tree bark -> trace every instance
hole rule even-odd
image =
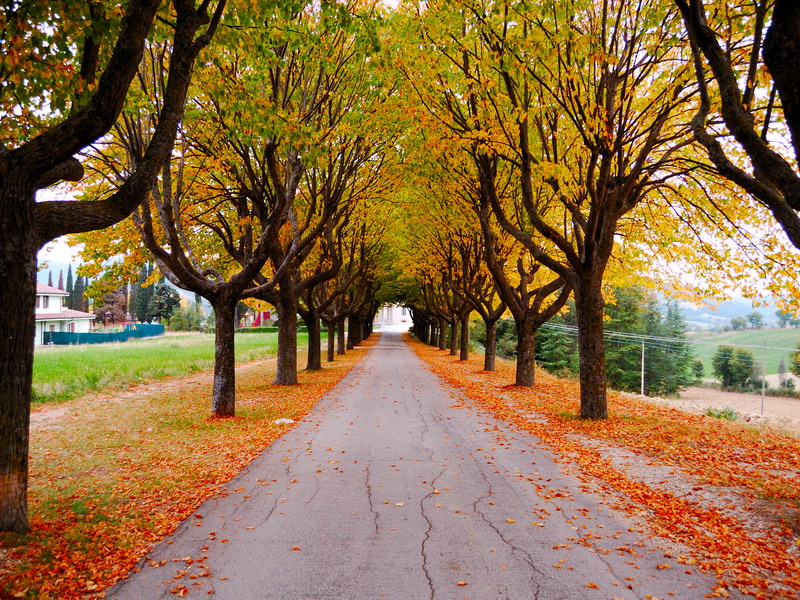
[[[447,325],[446,321],[444,317],[440,316],[438,319],[438,349],[443,350],[447,349]]]
[[[335,320],[332,318],[326,322],[327,330],[327,362],[334,362],[335,348],[335,339],[336,329]]]
[[[33,222],[34,190],[20,181],[6,181],[0,188],[0,292],[2,315],[0,319],[0,424],[0,526],[0,531],[22,533],[29,531],[27,499],[29,436],[29,426],[35,330],[36,264],[37,245]]]
[[[580,406],[580,418],[607,419],[606,373],[604,335],[604,301],[601,288],[602,280],[591,275],[578,278],[575,290],[575,299],[577,315],[581,397]]]
[[[486,332],[484,363],[484,371],[495,371],[496,355],[496,326],[497,320],[484,320]]]
[[[281,287],[279,291],[279,302],[278,309],[279,315],[278,346],[276,375],[273,383],[277,385],[294,385],[298,384],[297,373],[297,314],[298,300],[296,296]]]
[[[308,330],[308,340],[307,365],[306,369],[310,371],[322,369],[321,358],[321,329],[319,316],[314,315],[309,318],[304,320]]]
[[[459,360],[464,361],[468,360],[469,356],[470,339],[469,320],[468,315],[460,317],[460,351]]]
[[[780,97],[785,117],[791,136],[796,160],[800,160],[800,81],[797,76],[800,68],[800,4],[795,0],[776,0],[773,12],[773,17],[764,42],[763,51],[764,62],[772,76]]]
[[[515,321],[517,330],[517,353],[516,362],[515,385],[526,387],[530,387],[534,385],[535,381],[535,332],[530,319],[525,319],[521,321]]]
[[[223,301],[214,304],[215,324],[215,356],[212,401],[212,415],[216,417],[235,417],[235,310],[236,302],[231,303]]]
[[[449,355],[454,356],[458,354],[458,338],[459,340],[458,331],[458,317],[454,316],[450,325],[449,334]]]
[[[346,336],[345,329],[346,317],[343,316],[338,320],[336,329],[337,331],[337,355],[346,355]]]

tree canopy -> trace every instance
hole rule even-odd
[[[78,281],[98,298],[133,283],[132,309],[141,319],[170,310],[170,294],[157,284],[162,276],[212,302],[218,343],[212,411],[217,417],[234,415],[233,333],[240,301],[272,304],[280,317],[278,384],[296,384],[296,330],[298,314],[310,331],[309,369],[321,368],[320,330],[329,330],[328,361],[345,350],[345,321],[351,346],[369,333],[372,317],[382,301],[410,307],[417,336],[466,359],[470,323],[480,317],[486,330],[486,370],[493,368],[495,326],[504,314],[515,320],[519,385],[534,385],[535,334],[571,302],[580,358],[562,362],[579,370],[581,417],[606,418],[606,384],[630,357],[605,351],[603,331],[606,311],[625,317],[625,300],[612,292],[618,285],[646,285],[697,299],[721,296],[732,283],[755,295],[772,288],[794,298],[800,262],[797,69],[800,11],[791,0],[768,2],[677,0],[525,0],[401,2],[395,9],[371,0],[260,2],[202,0],[45,3],[20,0],[0,7],[0,272],[7,273],[7,315],[0,316],[0,359],[14,367],[0,373],[0,407],[10,427],[2,433],[9,460],[0,470],[17,492],[0,507],[0,529],[25,530],[26,467],[36,250],[46,241],[68,233],[84,250]],[[36,192],[59,182],[76,182],[74,201],[35,201]],[[671,311],[663,324],[646,310],[639,325],[650,332],[677,328]],[[556,352],[564,343],[554,335],[543,351]]]

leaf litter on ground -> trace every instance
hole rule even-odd
[[[300,372],[298,386],[272,386],[275,360],[261,360],[237,367],[237,417],[224,419],[210,417],[211,373],[202,373],[183,379],[145,385],[114,396],[80,398],[51,408],[58,415],[31,429],[29,501],[32,531],[24,536],[5,536],[1,557],[0,597],[64,599],[104,596],[102,591],[126,575],[155,543],[172,533],[179,523],[196,512],[198,506],[292,426],[305,415],[361,358],[374,342],[370,340],[316,372]]]

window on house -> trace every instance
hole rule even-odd
[[[36,308],[40,308],[41,302],[41,296],[36,295]]]
[[[50,332],[54,332],[56,331],[56,327],[55,324],[51,324],[50,326],[49,324],[49,330]]]
[[[406,307],[402,307],[401,310],[401,314],[402,316],[406,316]]]
[[[42,299],[42,308],[48,308],[49,306],[49,296],[43,296]]]
[[[69,332],[75,332],[75,324],[74,322],[70,322],[69,325]]]

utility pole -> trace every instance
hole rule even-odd
[[[643,339],[641,346],[641,380],[640,395],[644,396],[645,394],[645,344]]]

